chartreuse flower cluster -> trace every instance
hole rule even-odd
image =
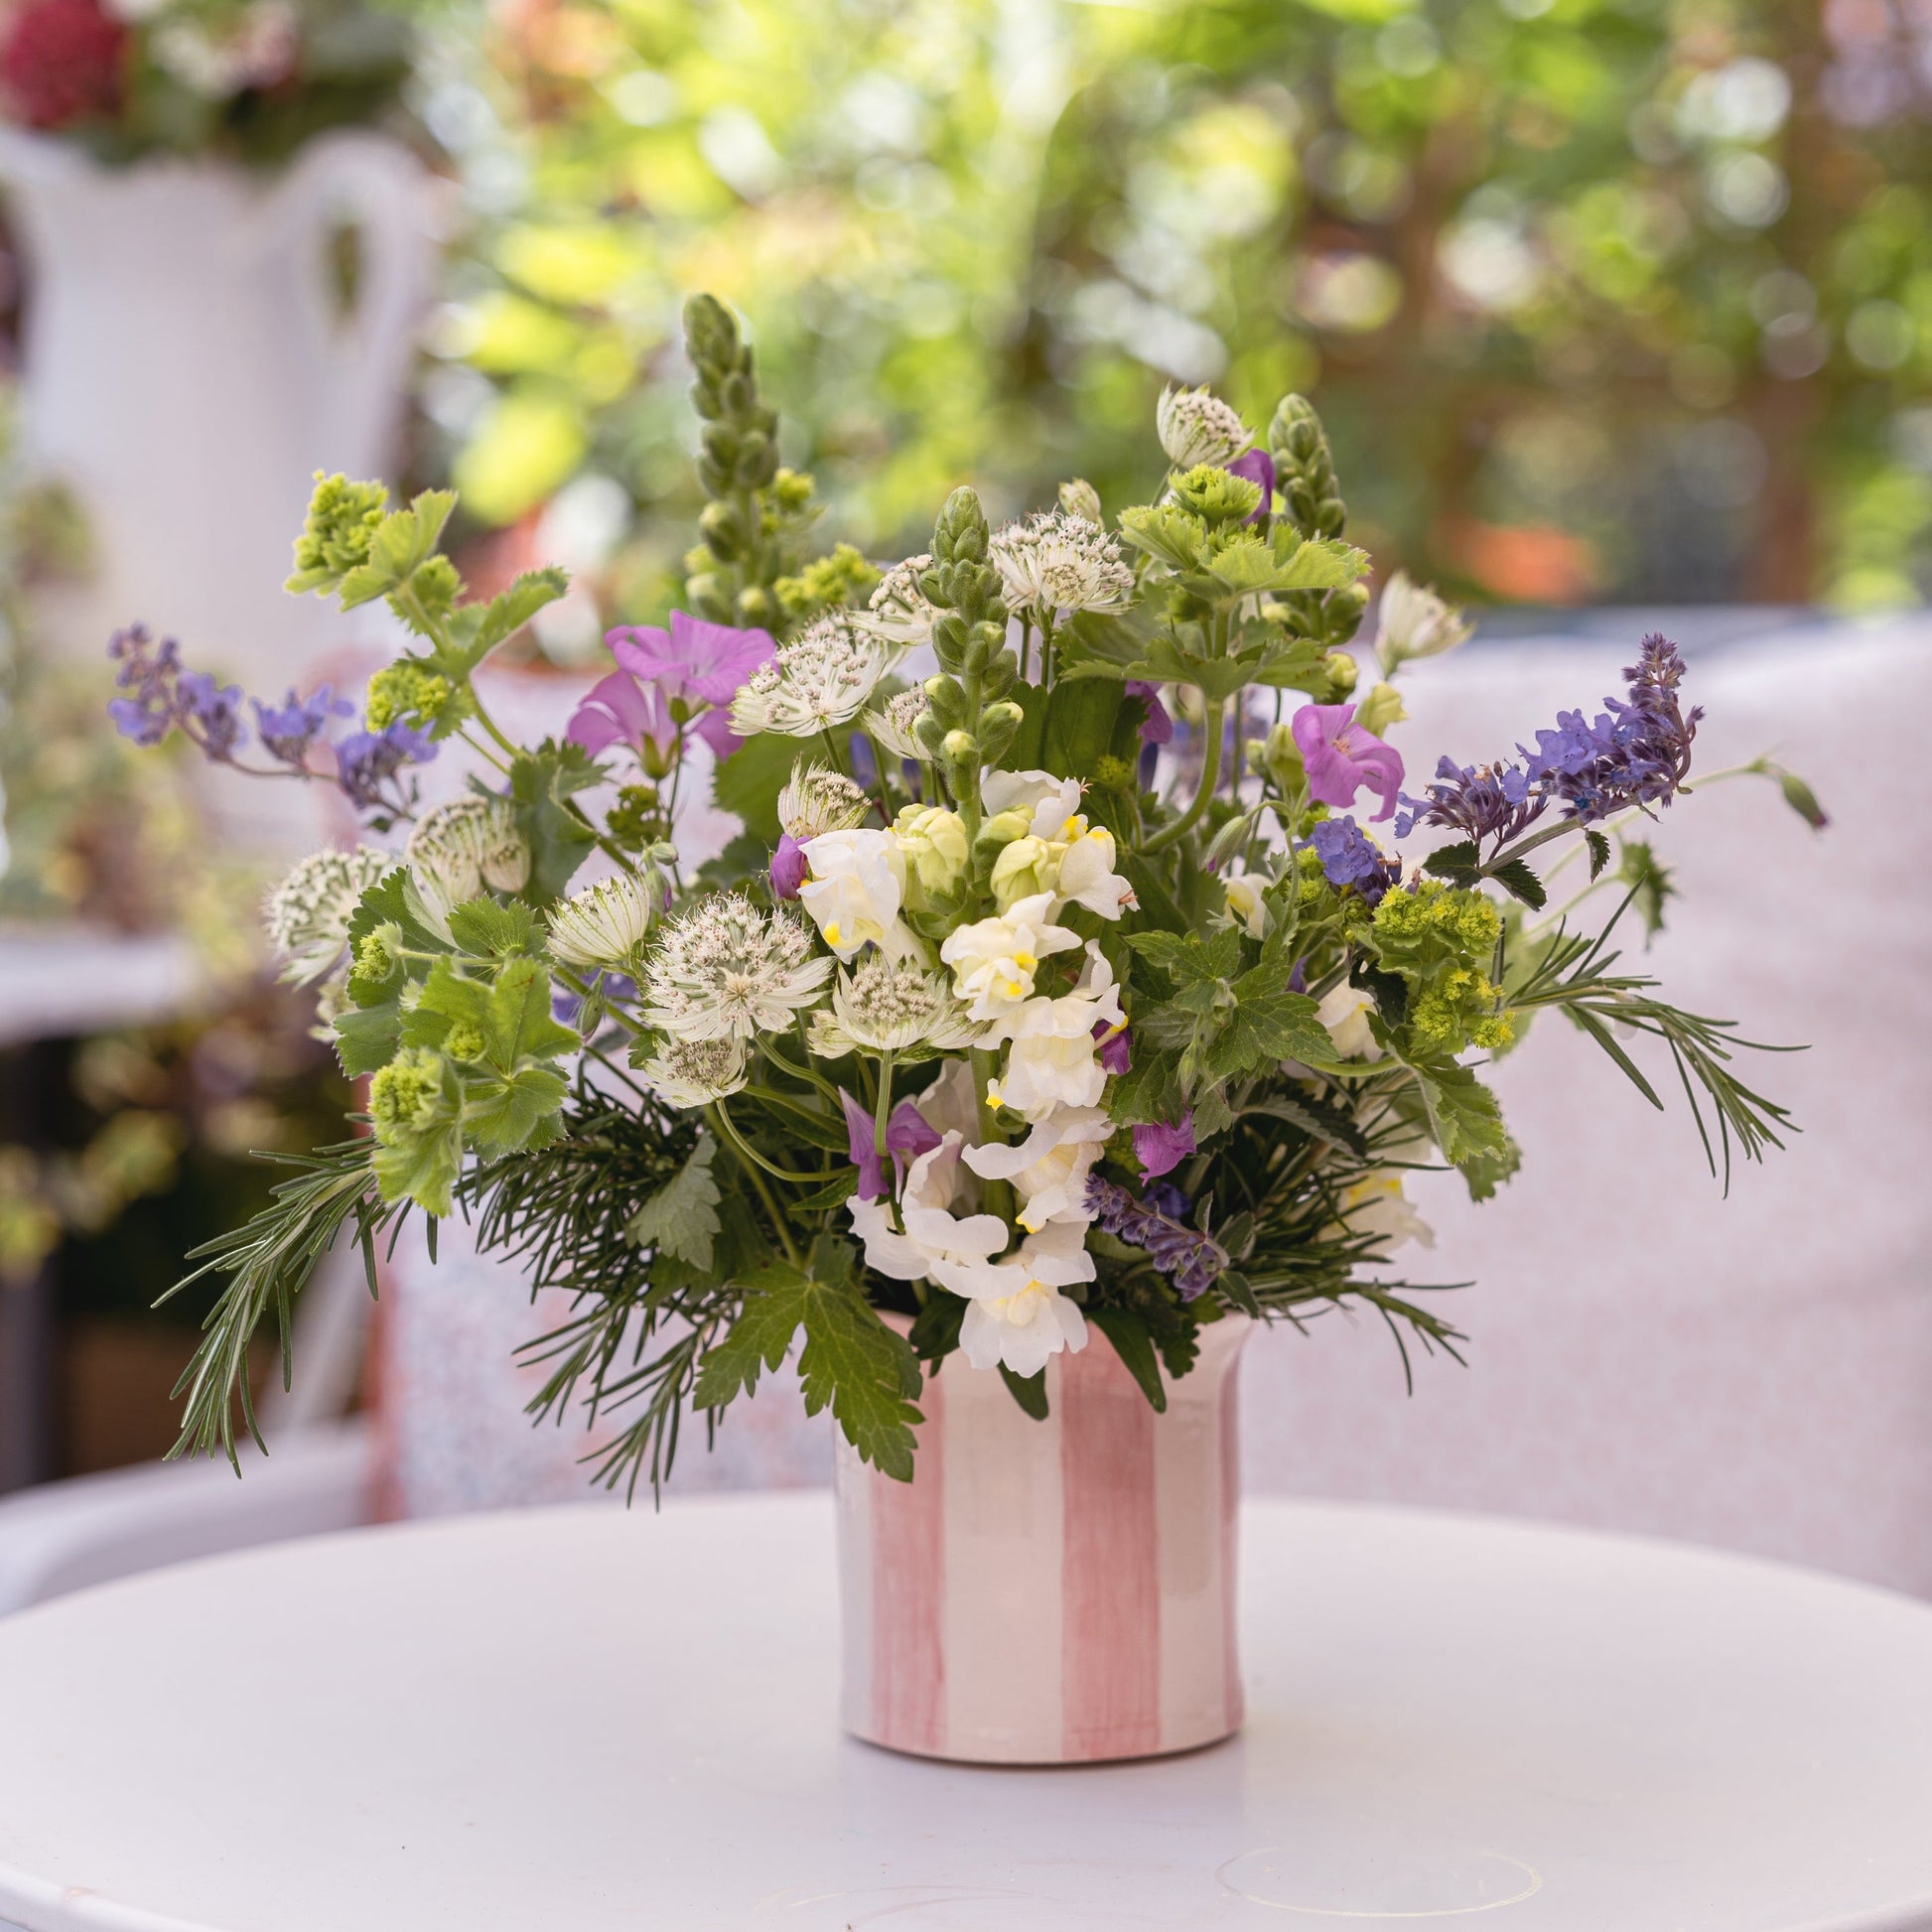
[[[1155,498],[1108,515],[1089,484],[1070,481],[1058,505],[995,528],[970,487],[951,493],[919,555],[874,565],[846,548],[805,555],[812,483],[777,466],[777,425],[732,316],[703,297],[687,315],[708,502],[681,611],[611,634],[614,667],[587,691],[562,741],[518,745],[492,719],[478,668],[564,581],[536,571],[490,602],[471,601],[439,546],[447,495],[393,508],[378,485],[320,481],[290,588],[389,606],[414,641],[370,682],[361,740],[461,747],[469,786],[426,810],[395,767],[363,799],[374,842],[307,859],[270,899],[269,928],[352,1073],[367,1075],[367,1136],[319,1153],[207,1264],[230,1276],[190,1386],[189,1441],[232,1444],[231,1374],[250,1330],[345,1226],[366,1245],[405,1212],[470,1213],[481,1240],[576,1298],[538,1407],[631,1405],[603,1472],[660,1479],[687,1405],[717,1416],[795,1347],[805,1392],[880,1468],[910,1475],[921,1367],[958,1353],[1040,1415],[1055,1353],[1112,1347],[1159,1408],[1207,1323],[1365,1302],[1428,1348],[1461,1339],[1391,1265],[1400,1246],[1432,1240],[1404,1188],[1410,1171],[1442,1164],[1486,1197],[1520,1162],[1484,1072],[1544,1009],[1561,1009],[1658,1105],[1643,1055],[1672,1060],[1716,1164],[1777,1144],[1786,1116],[1738,1079],[1731,1028],[1673,1008],[1606,943],[1624,903],[1655,915],[1667,888],[1640,829],[1688,790],[1697,721],[1676,647],[1653,637],[1602,714],[1566,713],[1513,761],[1442,765],[1418,798],[1385,732],[1404,717],[1402,666],[1461,644],[1468,621],[1399,572],[1384,589],[1373,652],[1354,641],[1369,605],[1326,436],[1306,399],[1285,397],[1262,437],[1205,391],[1169,391],[1154,424],[1170,467]],[[237,708],[136,632],[118,642],[125,724],[151,740],[178,728],[232,764]],[[680,853],[675,828],[705,794],[744,828],[721,852]],[[1577,910],[1616,886],[1623,897],[1599,931],[1573,931]],[[1413,864],[1377,835],[1393,819],[1397,836],[1442,828]],[[1555,914],[1546,882],[1575,860],[1583,874]],[[321,717],[282,767],[320,759]]]

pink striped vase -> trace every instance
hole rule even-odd
[[[1097,1328],[1081,1353],[1056,1355],[1045,1370],[1050,1416],[1041,1424],[1023,1414],[998,1375],[953,1357],[925,1382],[915,1480],[906,1485],[878,1475],[838,1438],[836,1468],[843,1618],[843,1725],[857,1737],[910,1753],[962,1761],[1044,1764],[1144,1757],[1200,1746],[1233,1733],[1244,1716],[1235,1629],[1238,1356],[1252,1323],[1235,1316],[1205,1326],[1195,1368],[1168,1386],[1168,1410],[1157,1414]]]

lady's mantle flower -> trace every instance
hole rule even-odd
[[[396,864],[392,856],[376,848],[360,846],[350,851],[323,850],[301,861],[271,893],[264,905],[264,925],[272,944],[289,959],[282,977],[296,985],[308,985],[326,976],[341,960],[347,943],[349,921],[363,893]]]
[[[814,1014],[810,1041],[813,1052],[834,1059],[854,1050],[901,1055],[915,1048],[954,1050],[975,1042],[981,1031],[954,1000],[943,978],[928,974],[912,961],[897,961],[875,954],[850,975],[841,972],[834,983],[829,1010]]]
[[[932,755],[918,740],[915,729],[918,720],[929,707],[926,694],[921,687],[896,694],[881,710],[868,713],[862,721],[863,728],[876,742],[903,759],[929,759]]]
[[[1380,797],[1383,806],[1373,823],[1394,815],[1405,768],[1399,753],[1354,723],[1354,705],[1310,705],[1301,706],[1291,721],[1292,736],[1306,766],[1311,797],[1335,808],[1352,805],[1358,790],[1367,787]]]
[[[655,1055],[641,1063],[639,1070],[647,1085],[672,1107],[686,1109],[703,1106],[742,1090],[748,1077],[749,1051],[744,1039],[726,1036],[697,1039],[668,1038]]]
[[[1077,933],[1049,922],[1050,895],[1042,894],[1014,903],[1003,915],[960,927],[948,935],[941,948],[941,960],[954,969],[956,997],[968,1002],[972,1019],[987,1023],[1012,1013],[1034,995],[1035,977],[1040,958],[1082,945]]]
[[[776,1032],[791,1026],[793,1013],[816,1002],[834,968],[830,959],[813,955],[809,933],[793,916],[782,912],[765,913],[742,893],[727,893],[701,901],[666,928],[642,973],[642,991],[648,1024],[677,1040],[746,1039],[758,1032]]]
[[[1398,568],[1390,577],[1379,600],[1376,653],[1385,675],[1407,661],[1435,656],[1460,645],[1474,632],[1474,622],[1433,589],[1417,584]]]
[[[1202,464],[1224,466],[1253,441],[1242,419],[1232,407],[1203,388],[1193,389],[1165,387],[1157,411],[1157,431],[1164,451],[1174,468],[1185,471]]]
[[[506,893],[519,892],[527,881],[531,862],[530,848],[519,829],[509,799],[496,794],[461,797],[434,808],[413,828],[404,854],[419,882],[446,912],[480,896],[485,888]]]
[[[897,648],[928,644],[938,613],[919,588],[919,577],[933,566],[931,554],[921,553],[891,567],[872,592],[867,612],[852,619],[856,627]]]
[[[735,628],[673,611],[668,628],[641,626],[614,629],[606,638],[621,668],[594,687],[572,720],[567,735],[594,756],[620,742],[629,745],[646,766],[665,763],[682,726],[704,740],[720,759],[736,749],[738,743],[727,708],[742,683],[771,661],[776,645],[762,628]]]
[[[1011,613],[1048,621],[1059,612],[1112,612],[1126,609],[1134,592],[1133,570],[1122,559],[1117,540],[1097,525],[1061,510],[1039,512],[1001,529],[990,539],[989,554],[1001,577],[1004,599]]]
[[[799,888],[799,897],[829,946],[848,964],[868,944],[878,944],[895,953],[906,951],[910,939],[898,916],[905,890],[905,860],[895,834],[887,830],[850,829],[826,833],[801,846],[812,877]]]
[[[1147,1253],[1158,1270],[1171,1276],[1183,1301],[1191,1301],[1211,1287],[1227,1264],[1227,1254],[1210,1237],[1181,1223],[1146,1202],[1136,1200],[1125,1188],[1094,1174],[1088,1180],[1087,1203],[1101,1228]]]
[[[579,892],[552,906],[548,914],[550,952],[569,966],[626,968],[633,966],[653,916],[652,893],[645,883],[630,873],[620,873]]]
[[[294,571],[284,588],[296,596],[311,591],[326,597],[335,595],[346,575],[368,562],[374,535],[386,512],[389,491],[379,483],[350,481],[341,473],[329,478],[318,470],[303,528],[294,548]]]
[[[830,613],[817,620],[798,637],[778,648],[774,659],[752,674],[731,702],[731,729],[746,737],[767,731],[805,738],[849,721],[863,709],[876,684],[902,656],[904,648],[858,629],[846,613]]]

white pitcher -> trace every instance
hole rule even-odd
[[[393,463],[420,315],[430,290],[434,256],[432,179],[407,149],[386,137],[346,130],[314,140],[280,176],[258,177],[224,163],[168,161],[105,170],[66,142],[0,133],[0,163],[27,265],[22,435],[31,473],[69,485],[90,525],[94,567],[85,585],[50,592],[37,609],[36,636],[63,654],[100,655],[111,630],[136,620],[181,639],[185,657],[275,699],[326,650],[345,641],[343,623],[314,599],[295,601],[280,591],[315,470],[380,477]],[[345,228],[355,233],[358,266],[353,304],[345,309],[332,254]]]

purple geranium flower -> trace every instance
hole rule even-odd
[[[1376,904],[1400,875],[1399,865],[1386,859],[1350,816],[1316,822],[1309,838],[1321,863],[1325,878],[1337,888],[1353,887],[1369,904]]]
[[[1261,494],[1257,507],[1244,521],[1249,524],[1264,523],[1271,511],[1276,473],[1272,456],[1266,450],[1255,448],[1224,466],[1229,473],[1255,483],[1260,486]]]
[[[1364,786],[1378,794],[1383,806],[1370,822],[1380,822],[1394,814],[1404,773],[1403,759],[1396,751],[1355,723],[1353,704],[1302,706],[1293,717],[1290,730],[1304,760],[1312,799],[1336,807],[1349,807]]]
[[[1110,1075],[1123,1075],[1131,1068],[1131,1042],[1129,1034],[1125,1026],[1115,1031],[1106,1021],[1094,1023],[1091,1035],[1099,1044],[1098,1057],[1103,1068]]]
[[[1156,1123],[1137,1125],[1133,1131],[1135,1154],[1145,1179],[1152,1179],[1169,1173],[1196,1149],[1192,1112],[1190,1108],[1177,1123]]]
[[[1157,683],[1145,680],[1128,680],[1125,684],[1125,695],[1143,700],[1145,715],[1139,731],[1140,744],[1145,748],[1162,746],[1171,742],[1174,734],[1173,722],[1161,700]]]
[[[773,639],[761,628],[733,628],[674,611],[668,628],[641,626],[613,629],[606,638],[621,668],[594,687],[570,723],[567,735],[594,756],[619,742],[628,744],[641,758],[646,744],[667,755],[682,722],[722,759],[741,743],[731,729],[728,705],[739,688],[776,653]]]
[[[397,719],[376,734],[365,730],[347,736],[337,745],[338,784],[359,809],[390,808],[407,802],[384,794],[382,787],[394,780],[405,765],[431,762],[438,751],[427,732]]]
[[[261,743],[270,756],[297,770],[306,769],[309,753],[333,716],[352,716],[353,706],[345,700],[336,699],[329,685],[323,685],[305,701],[291,687],[282,708],[266,706],[261,699],[251,699]]]
[[[788,901],[798,899],[802,885],[809,874],[809,865],[801,846],[788,832],[782,832],[769,866],[769,878],[772,891],[777,897]]]
[[[861,1173],[857,1194],[863,1200],[876,1200],[887,1195],[883,1159],[876,1146],[876,1126],[873,1112],[841,1088],[840,1097],[847,1124],[849,1156]],[[897,1183],[902,1184],[906,1164],[940,1144],[941,1138],[925,1120],[911,1100],[902,1100],[895,1108],[889,1120],[886,1137],[886,1153],[892,1157]]]

